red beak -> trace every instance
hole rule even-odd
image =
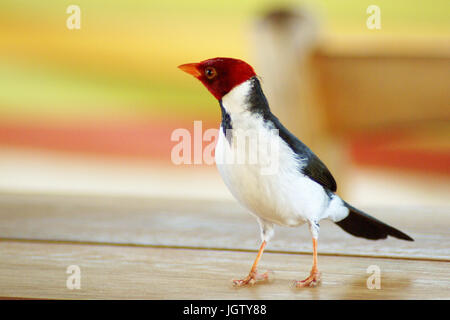
[[[187,64],[184,64],[177,67],[179,68],[187,73],[188,73],[197,78],[201,76],[201,73],[199,69],[198,70],[199,63],[191,63]]]

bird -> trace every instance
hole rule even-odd
[[[258,253],[248,275],[241,279],[233,280],[233,285],[239,287],[256,284],[257,282],[269,280],[269,272],[258,273],[258,265],[267,244],[273,237],[275,225],[295,227],[307,224],[312,237],[313,263],[309,276],[302,280],[294,281],[293,285],[298,288],[318,286],[322,278],[318,268],[318,240],[320,227],[319,222],[324,219],[331,220],[345,231],[354,236],[373,240],[384,239],[389,236],[408,241],[414,241],[411,237],[393,227],[386,224],[349,204],[338,195],[336,181],[324,163],[305,144],[289,131],[271,111],[269,104],[263,92],[260,80],[252,66],[241,59],[218,57],[195,63],[181,64],[178,68],[198,79],[218,101],[221,111],[221,122],[215,150],[215,162],[221,176],[232,195],[255,217],[260,227],[261,243]],[[256,143],[242,147],[242,141],[249,141],[244,137],[253,137],[249,132],[256,135]],[[235,161],[240,155],[242,161]],[[252,160],[252,152],[256,155]],[[274,166],[268,160],[273,160]]]

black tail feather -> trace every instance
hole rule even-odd
[[[349,209],[349,215],[344,219],[335,223],[347,232],[355,236],[373,240],[384,239],[388,236],[392,236],[399,239],[410,241],[414,241],[413,239],[404,233],[388,225],[365,213],[359,210],[344,202],[346,207]]]

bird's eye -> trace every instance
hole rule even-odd
[[[207,67],[205,70],[205,74],[206,78],[210,79],[210,80],[214,78],[217,74],[216,69],[212,67]]]

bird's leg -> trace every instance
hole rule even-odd
[[[317,261],[317,239],[313,237],[312,242],[313,240],[313,265],[309,276],[305,279],[301,281],[295,281],[295,286],[299,288],[304,287],[313,287],[317,286],[320,282],[321,278],[321,274],[318,270]]]
[[[264,249],[266,245],[265,239],[262,243],[256,258],[250,271],[247,277],[243,279],[239,280],[233,280],[233,285],[236,286],[254,285],[258,280],[267,280],[269,276],[267,271],[266,273],[260,274],[257,273],[257,267],[260,259],[263,253]]]

